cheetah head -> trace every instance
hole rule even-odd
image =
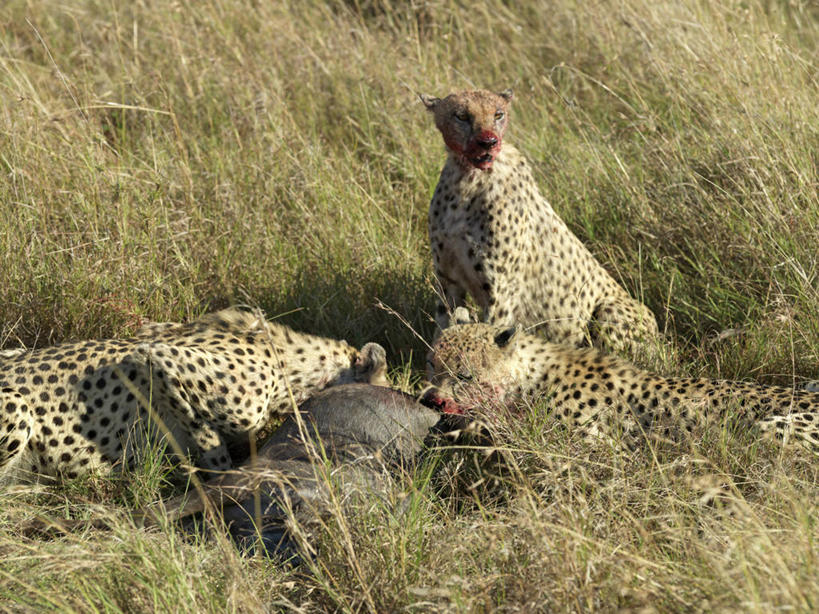
[[[480,323],[470,323],[451,326],[443,330],[429,352],[427,362],[427,377],[431,385],[423,396],[423,403],[444,413],[463,414],[474,408],[491,403],[505,403],[516,399],[519,391],[515,382],[516,342],[519,330],[515,327],[503,327]]]
[[[351,371],[339,377],[335,384],[341,383],[360,382],[367,383],[378,386],[390,386],[386,376],[387,372],[386,352],[382,346],[373,342],[364,345],[358,353],[354,360]]]
[[[512,97],[512,90],[506,90],[497,94],[486,90],[473,90],[450,94],[444,98],[437,98],[427,95],[420,96],[427,109],[433,113],[436,125],[442,134],[447,147],[465,167],[472,167],[485,171],[491,169],[494,161],[500,152],[503,138],[507,125],[509,108]]]

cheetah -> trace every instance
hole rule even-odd
[[[496,94],[482,89],[451,94],[442,99],[422,94],[421,99],[433,116],[449,154],[431,201],[428,226],[434,269],[444,295],[436,309],[436,322],[443,329],[452,310],[464,304],[468,293],[483,312],[483,322],[500,325],[518,324],[538,329],[549,341],[579,347],[592,343],[621,354],[653,353],[659,335],[655,317],[646,306],[630,297],[558,216],[540,192],[522,153],[502,140],[508,124],[512,92],[508,90]]]
[[[374,498],[384,493],[390,483],[389,477],[413,467],[423,448],[423,442],[442,416],[418,403],[415,397],[387,387],[358,383],[333,386],[316,394],[299,406],[299,413],[289,416],[259,449],[256,456],[239,466],[202,483],[202,488],[135,511],[131,519],[139,526],[164,525],[167,520],[180,521],[185,529],[202,528],[196,517],[212,505],[220,514],[230,535],[243,552],[252,552],[260,541],[268,555],[295,555],[298,550],[288,527],[297,521],[302,535],[307,534],[316,521],[328,515],[341,501],[345,508],[363,501],[370,508]],[[87,519],[34,518],[19,527],[29,537],[60,534],[88,525]],[[102,517],[91,520],[91,526],[100,529],[112,529],[110,521]]]
[[[187,324],[168,323],[151,325],[138,332],[134,338],[76,342],[32,350],[0,358],[0,473],[9,481],[29,481],[38,477],[71,479],[95,471],[132,466],[149,442],[157,441],[162,432],[169,432],[182,451],[192,455],[198,468],[223,471],[232,465],[227,446],[251,437],[275,415],[285,413],[313,393],[334,384],[358,381],[386,385],[386,356],[382,347],[371,342],[359,351],[345,342],[301,333],[250,312],[231,307]]]
[[[573,348],[548,342],[538,335],[524,332],[517,328],[479,323],[455,323],[441,333],[430,351],[428,376],[433,386],[425,395],[425,403],[447,413],[461,414],[492,401],[508,404],[516,401],[549,398],[555,416],[569,428],[584,437],[605,437],[634,449],[645,436],[675,439],[684,438],[698,427],[728,419],[739,424],[758,427],[764,436],[789,444],[798,443],[819,454],[819,393],[739,381],[676,377],[662,377],[639,369],[619,357],[605,354],[595,348]]]
[[[414,397],[386,387],[363,384],[345,384],[320,392],[299,407],[300,417],[292,416],[260,447],[256,457],[239,467],[204,483],[202,491],[179,496],[162,504],[170,519],[178,520],[203,511],[207,505],[202,494],[220,511],[232,537],[244,549],[261,539],[270,555],[290,545],[286,524],[292,511],[305,526],[328,513],[334,500],[330,490],[331,483],[339,484],[345,506],[363,499],[371,506],[374,497],[386,490],[385,469],[409,469],[422,451],[422,443],[439,420],[441,414],[418,403]],[[332,483],[321,470],[325,454],[332,471]]]

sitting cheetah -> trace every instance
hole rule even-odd
[[[555,415],[569,427],[589,436],[615,436],[618,432],[627,446],[632,447],[647,433],[674,438],[708,422],[718,422],[727,415],[745,424],[758,426],[764,434],[788,443],[795,440],[819,453],[819,394],[801,390],[736,381],[661,377],[638,369],[626,362],[592,348],[578,349],[550,343],[538,336],[519,331],[515,328],[478,323],[456,324],[443,331],[431,350],[428,375],[434,386],[426,394],[425,402],[447,413],[463,413],[491,399],[505,402],[542,397],[550,398]]]
[[[501,325],[521,324],[526,327],[538,327],[549,341],[580,347],[590,339],[595,345],[621,352],[639,347],[651,349],[658,336],[657,322],[649,309],[629,296],[562,221],[540,193],[522,154],[503,142],[512,94],[509,90],[497,94],[483,90],[454,93],[442,99],[421,95],[422,101],[434,115],[436,126],[441,132],[449,154],[431,202],[428,224],[435,271],[443,290],[446,303],[440,302],[435,318],[441,328],[447,324],[449,311],[464,304],[468,292],[483,311],[485,322]]]
[[[131,463],[164,424],[182,450],[192,454],[201,468],[219,470],[232,466],[226,446],[255,434],[274,414],[285,412],[313,393],[329,385],[354,381],[386,384],[385,350],[376,344],[366,344],[360,352],[345,342],[300,333],[233,307],[207,316],[191,323],[150,325],[131,339],[68,343],[0,358],[0,473],[20,479],[39,475],[70,478],[102,468]]]

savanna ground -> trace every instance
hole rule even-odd
[[[360,343],[376,340],[388,349],[395,385],[410,389],[420,378],[434,295],[426,233],[426,210],[444,155],[442,143],[416,95],[469,87],[515,88],[510,139],[529,155],[541,188],[561,215],[604,264],[655,311],[673,349],[662,372],[796,384],[819,375],[819,86],[819,8],[808,0],[539,2],[373,1],[6,1],[0,9],[0,339],[3,347],[40,346],[71,339],[128,335],[142,318],[182,321],[235,302],[257,305],[291,326]],[[397,482],[394,495],[410,505],[374,504],[356,514],[335,514],[317,534],[318,556],[296,570],[259,558],[241,558],[223,540],[187,540],[176,530],[133,529],[127,511],[171,491],[161,465],[147,466],[127,480],[98,479],[0,494],[0,610],[80,612],[421,611],[813,611],[819,608],[819,476],[814,458],[754,442],[754,434],[714,428],[692,446],[650,446],[633,453],[580,443],[554,425],[543,406],[493,425],[506,461],[494,482],[434,451],[416,475]],[[86,530],[51,541],[21,536],[17,523],[37,515],[112,516],[113,532]],[[716,506],[697,503],[709,484],[721,488]]]

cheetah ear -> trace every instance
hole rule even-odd
[[[450,318],[450,325],[461,325],[474,323],[476,320],[472,316],[467,308],[462,306],[460,306],[455,309]]]
[[[508,102],[512,100],[513,96],[513,90],[508,88],[498,93],[498,95],[505,99]]]
[[[419,97],[428,110],[433,111],[436,106],[440,103],[440,98],[435,97],[425,94],[419,94]]]
[[[517,334],[518,330],[517,326],[513,326],[499,332],[494,338],[494,343],[500,348],[505,348],[511,345],[513,340]]]
[[[386,353],[383,347],[377,343],[371,342],[364,345],[360,351],[354,362],[354,368],[356,376],[356,381],[360,381],[376,385],[389,386],[386,376],[387,370]]]

